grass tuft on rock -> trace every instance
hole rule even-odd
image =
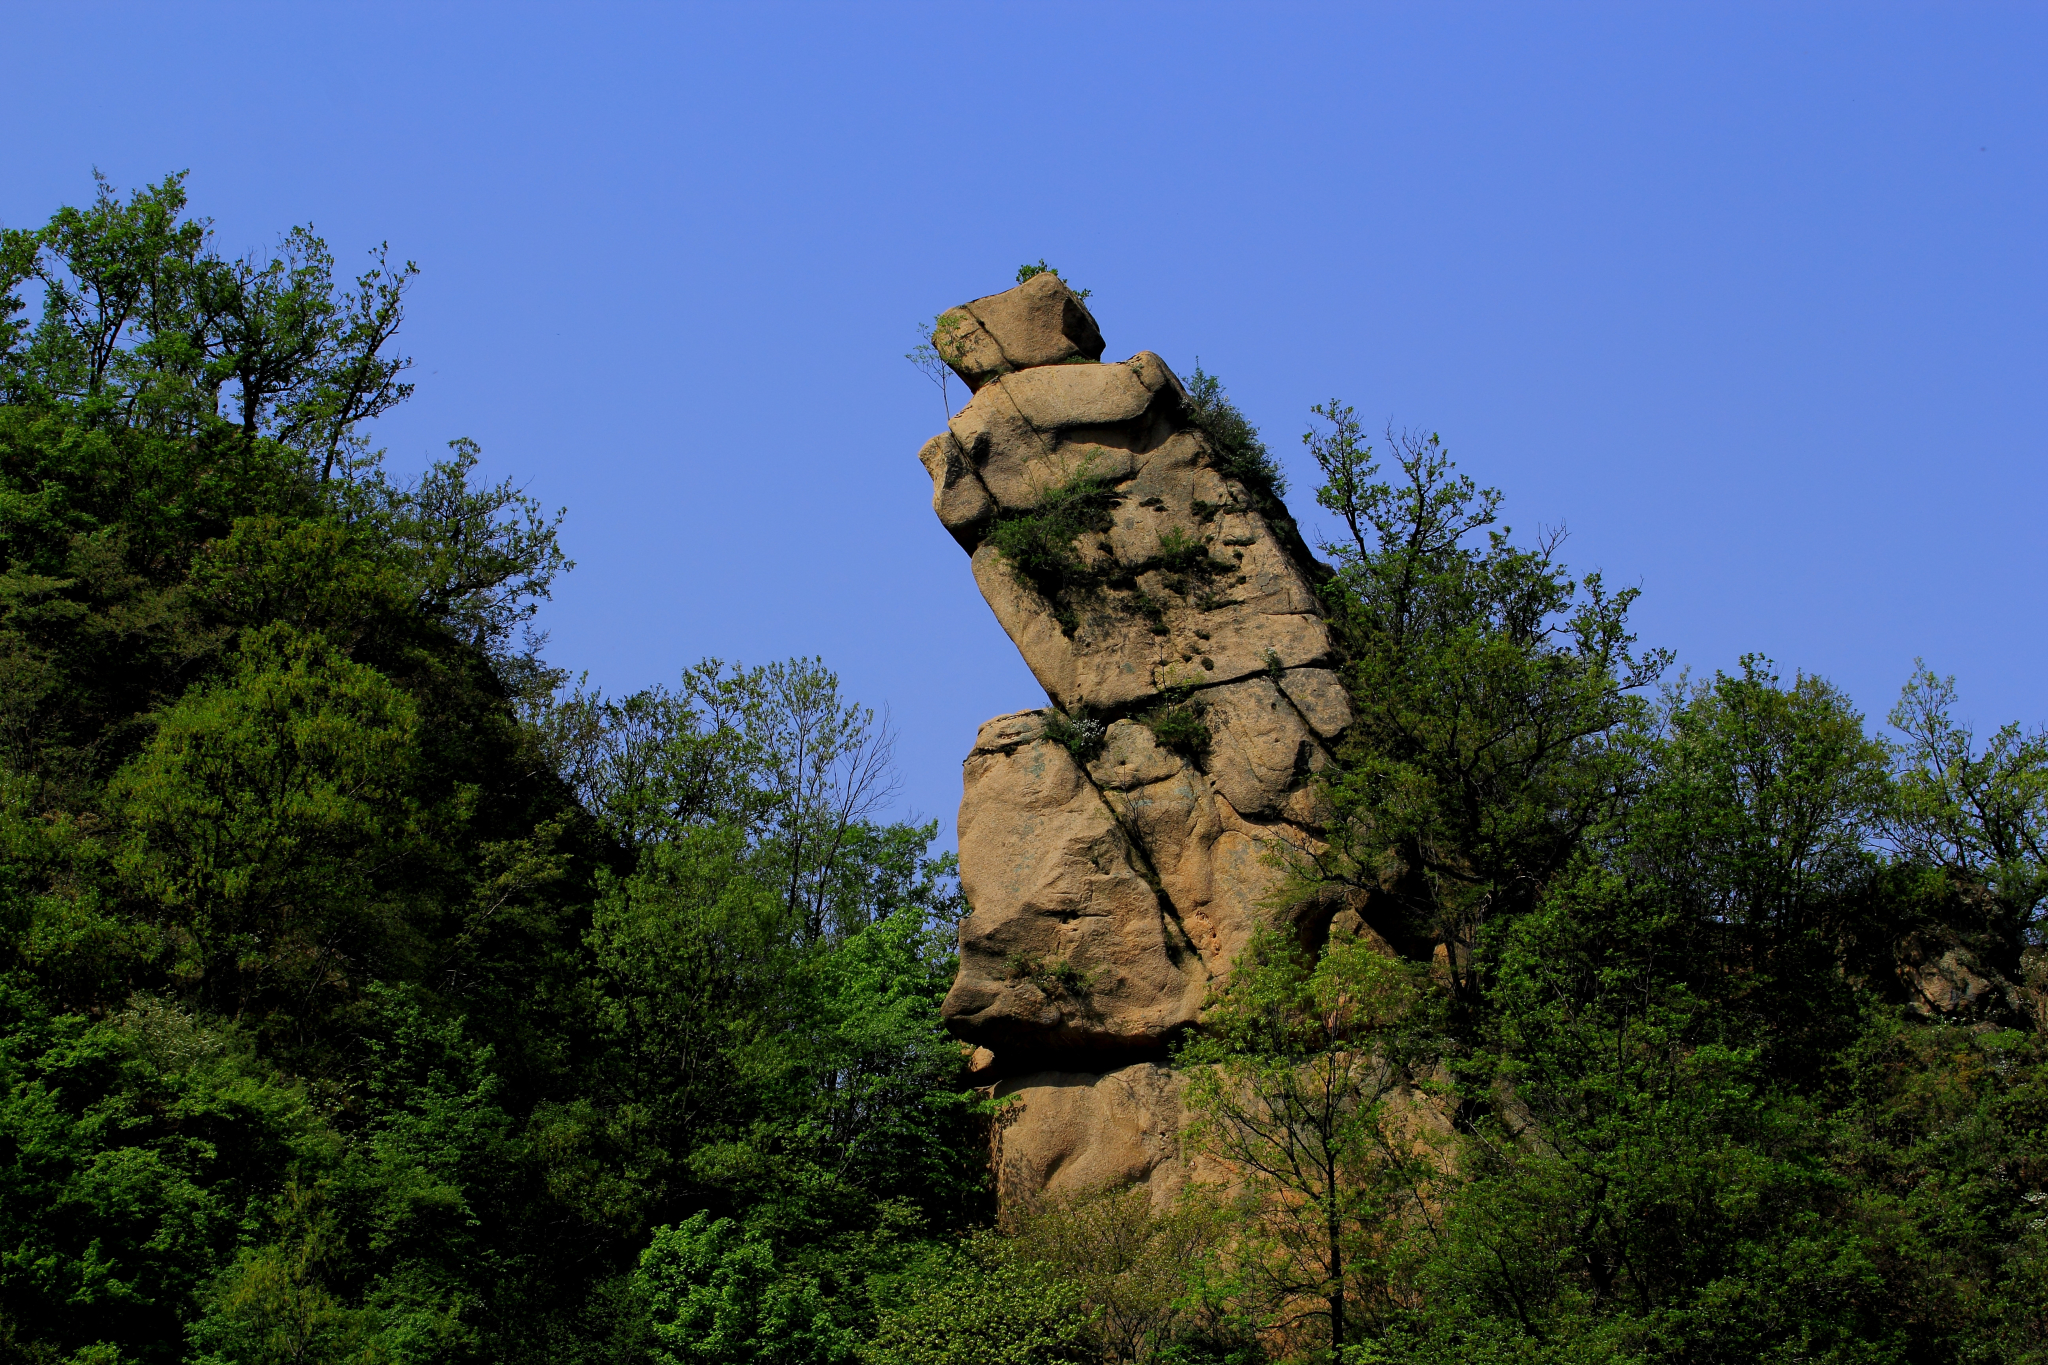
[[[1079,761],[1085,763],[1101,753],[1107,729],[1102,722],[1084,714],[1074,715],[1055,709],[1049,712],[1042,730],[1042,738],[1063,746]]]
[[[1190,758],[1198,758],[1211,743],[1211,733],[1203,717],[1203,706],[1199,701],[1188,699],[1162,705],[1141,717],[1141,722],[1152,730],[1155,740],[1160,746]]]
[[[998,518],[987,539],[1007,561],[1021,582],[1038,592],[1051,604],[1063,630],[1070,636],[1078,626],[1074,595],[1097,586],[1098,577],[1077,554],[1074,542],[1084,534],[1109,532],[1113,525],[1113,510],[1123,499],[1103,480],[1084,467],[1068,481],[1045,493],[1035,509]]]

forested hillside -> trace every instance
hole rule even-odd
[[[1112,1188],[996,1214],[986,1152],[1000,1114],[939,1022],[962,903],[933,827],[892,823],[889,737],[818,660],[692,666],[673,685],[613,699],[576,686],[527,627],[567,561],[553,518],[510,483],[479,482],[469,442],[409,483],[386,472],[364,425],[410,392],[397,338],[412,269],[378,252],[354,275],[306,228],[263,259],[220,259],[174,178],[5,234],[0,269],[0,1360],[28,1362],[387,1362],[1666,1361],[2048,1361],[2047,737],[2015,727],[1974,739],[1938,674],[1916,674],[1882,732],[1824,681],[1751,658],[1735,674],[1681,678],[1627,626],[1630,601],[1497,526],[1498,496],[1461,478],[1432,437],[1369,448],[1348,408],[1320,408],[1310,443],[1341,540],[1324,593],[1358,716],[1321,783],[1329,840],[1291,859],[1291,903],[1366,906],[1262,937],[1176,1054],[1197,1120],[1186,1139],[1239,1173],[1163,1212]],[[1211,379],[1193,397],[1252,478],[1280,493],[1260,441]],[[1086,744],[1088,716],[1048,722]]]
[[[650,1302],[673,1304],[675,1267],[709,1255],[768,1332],[837,1341],[866,1330],[865,1280],[986,1212],[974,1153],[979,1110],[937,1020],[955,894],[931,829],[876,822],[888,782],[886,739],[818,662],[692,668],[676,686],[613,700],[564,691],[520,630],[566,564],[551,521],[510,485],[478,485],[466,442],[411,485],[387,479],[358,426],[407,392],[392,346],[410,266],[339,280],[324,244],[301,229],[268,261],[217,260],[172,178],[125,201],[112,194],[5,241],[10,303],[0,424],[0,734],[4,734],[4,981],[0,1353],[19,1361],[645,1360]],[[671,1227],[648,1273],[635,1276],[656,1227]]]

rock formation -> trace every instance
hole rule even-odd
[[[968,553],[976,582],[1053,705],[987,721],[966,761],[958,831],[962,885],[972,910],[960,929],[960,968],[943,1013],[1001,1094],[1016,1096],[997,1140],[1005,1195],[1116,1179],[1148,1181],[1161,1197],[1179,1181],[1177,1086],[1161,1062],[1174,1035],[1195,1023],[1212,981],[1238,954],[1283,876],[1265,855],[1276,841],[1310,846],[1318,833],[1311,776],[1351,717],[1314,587],[1320,572],[1259,470],[1202,425],[1202,415],[1166,361],[1149,351],[1105,364],[1101,334],[1080,298],[1049,272],[941,315],[934,339],[973,397],[921,451],[939,519]]]

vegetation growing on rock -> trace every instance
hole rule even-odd
[[[1043,727],[1043,737],[1066,748],[1076,759],[1085,763],[1100,753],[1107,729],[1102,722],[1084,714],[1076,716],[1055,709],[1048,712]]]
[[[1199,757],[1211,740],[1210,731],[1203,718],[1203,704],[1198,700],[1187,698],[1163,704],[1144,714],[1141,719],[1161,747],[1189,757]]]
[[[1086,533],[1100,534],[1111,530],[1113,510],[1122,500],[1111,486],[1085,466],[1061,484],[1044,491],[1033,509],[997,517],[986,538],[1004,557],[1018,577],[1052,605],[1063,630],[1070,635],[1078,628],[1080,598],[1101,582],[1101,575],[1077,553],[1075,542]]]
[[[1280,500],[1287,490],[1284,473],[1258,432],[1228,396],[1219,378],[1205,371],[1198,362],[1185,380],[1187,412],[1194,424],[1208,436],[1216,451],[1220,471],[1241,482],[1254,496],[1284,514],[1285,510]]]

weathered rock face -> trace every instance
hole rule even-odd
[[[961,929],[961,969],[943,1009],[956,1033],[995,1052],[999,1062],[1071,1052],[1157,1052],[1198,1010],[1208,980],[1200,955],[1143,869],[1145,858],[1067,747],[1042,738],[1044,715],[1030,711],[985,723],[965,769],[960,822],[963,891],[973,909]]]
[[[936,320],[935,339],[952,368],[974,392],[991,378],[1025,368],[1073,360],[1098,361],[1105,346],[1095,323],[1082,302],[1054,273],[1040,273],[1016,288],[950,309]]]
[[[934,510],[971,554],[976,582],[1056,706],[1120,710],[1177,686],[1197,686],[1326,660],[1331,645],[1305,564],[1280,541],[1244,486],[1218,471],[1215,450],[1186,420],[1182,385],[1158,356],[1146,352],[1112,364],[1057,364],[989,379],[921,456],[935,483]],[[1029,513],[1078,479],[1097,479],[1115,491],[1109,529],[1080,539],[1073,548],[1080,563],[1109,583],[1066,607],[1046,601],[983,536],[997,518]]]
[[[1124,1178],[1162,1181],[1177,1170],[1178,1092],[1160,1062],[1173,1036],[1195,1023],[1212,982],[1237,956],[1282,880],[1267,854],[1276,842],[1311,847],[1320,831],[1311,779],[1352,717],[1314,588],[1318,570],[1275,502],[1244,482],[1192,417],[1185,389],[1164,360],[1148,351],[1105,365],[1100,334],[1079,298],[1047,273],[941,316],[941,349],[974,397],[919,454],[934,483],[934,512],[967,552],[983,594],[1057,709],[1003,716],[984,724],[966,764],[959,827],[961,878],[972,912],[961,927],[960,970],[943,1012],[956,1034],[994,1054],[983,1066],[1019,1098],[1000,1139],[1006,1191]],[[1027,574],[1006,552],[1005,526],[1077,503],[1089,507],[1082,522],[1059,522],[1064,568]]]
[[[1170,1069],[1150,1063],[1138,1063],[1105,1073],[1043,1072],[997,1084],[996,1097],[1016,1099],[1004,1111],[995,1136],[993,1155],[1000,1197],[1005,1203],[1043,1191],[1064,1195],[1107,1184],[1147,1183],[1157,1205],[1163,1205],[1182,1186],[1185,1168],[1178,1134],[1182,1117],[1179,1080]]]

